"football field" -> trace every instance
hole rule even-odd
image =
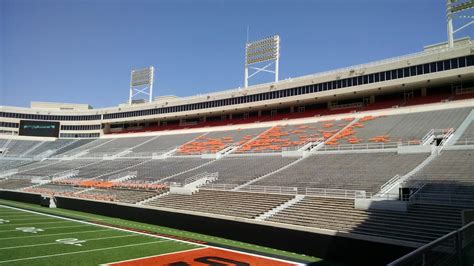
[[[141,230],[127,229],[91,222],[72,219],[39,212],[0,205],[0,265],[103,265],[107,264],[120,265],[221,265],[216,263],[228,263],[232,265],[299,265],[298,263],[216,247],[211,247],[204,244],[165,237]]]

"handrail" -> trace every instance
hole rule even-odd
[[[474,145],[474,138],[464,138],[462,139],[458,139],[456,143],[454,144],[457,145]]]
[[[429,252],[431,250],[439,249],[439,243],[444,241],[450,238],[454,237],[459,239],[459,234],[473,227],[474,227],[474,222],[470,222],[470,223],[439,238],[407,254],[388,264],[388,266],[408,265],[404,263],[410,263],[409,265],[414,265],[412,261],[412,263],[409,261],[415,260],[417,255],[421,260],[425,260],[424,256],[425,252]],[[457,249],[462,249],[462,245],[455,245]],[[459,254],[462,250],[457,250],[452,254]],[[420,261],[420,265],[424,265],[426,264]]]
[[[382,191],[387,187],[392,185],[399,181],[403,176],[396,174],[398,175],[396,175],[389,180],[380,187],[380,191]]]
[[[366,198],[366,196],[372,193],[367,193],[366,191],[360,190],[351,190],[339,189],[317,188],[306,188],[305,193],[305,195],[310,196],[316,196],[334,198],[342,198],[349,199],[362,198]]]
[[[401,145],[403,145],[403,143],[399,142],[390,142],[386,143],[384,142],[378,143],[374,143],[366,142],[368,143],[348,144],[334,145],[330,145],[324,144],[323,147],[318,150],[319,151],[327,151],[348,150],[361,150],[380,149],[391,149],[396,148]],[[407,145],[410,143],[406,143]]]
[[[424,145],[428,140],[429,139],[434,135],[434,129],[432,129],[426,134],[425,135],[421,140],[421,143]]]

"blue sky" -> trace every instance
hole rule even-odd
[[[212,0],[193,1],[188,0],[0,0],[0,105],[28,106],[30,101],[46,101],[88,103],[96,107],[114,106],[127,100],[130,69],[152,65],[157,69],[154,95],[171,95],[186,96],[238,87],[243,85],[243,63],[247,26],[249,26],[251,41],[278,33],[281,37],[280,79],[288,78],[420,51],[424,45],[445,41],[445,0],[336,0],[326,1],[280,0],[276,1]],[[473,35],[473,27],[459,35]],[[264,82],[265,78],[251,81]]]

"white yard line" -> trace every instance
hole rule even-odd
[[[130,247],[137,246],[153,244],[165,242],[171,241],[169,240],[162,240],[160,241],[155,241],[143,243],[134,244],[119,246],[110,247],[97,249],[87,250],[81,251],[71,252],[56,254],[40,256],[31,257],[16,259],[10,260],[0,261],[0,265],[2,263],[6,263],[19,261],[30,260],[34,260],[44,258],[54,257],[70,255],[85,253],[100,251],[115,249]]]
[[[55,227],[46,227],[36,226],[36,228],[43,229],[57,229],[68,228],[81,227],[90,226],[88,225],[77,225],[73,226],[69,226]],[[14,230],[0,230],[0,233],[5,232],[19,231],[16,229]]]
[[[53,218],[49,218],[49,217],[47,218],[37,218],[21,219],[9,219],[10,222],[15,221],[24,221],[39,220],[43,220],[47,219],[50,220]]]
[[[104,229],[102,230],[94,230],[75,232],[69,232],[65,233],[49,234],[37,235],[20,237],[16,237],[0,238],[0,240],[13,239],[29,238],[40,237],[55,236],[59,235],[76,234],[86,233],[95,232],[112,231],[112,229]]]
[[[54,242],[52,243],[37,244],[20,246],[6,247],[0,247],[0,250],[11,249],[21,248],[30,247],[44,246],[49,245],[54,245],[59,244],[61,243]],[[130,234],[128,235],[115,236],[99,238],[85,239],[79,239],[82,240],[91,241],[108,239],[119,238],[129,237],[133,236],[137,236],[139,235]]]
[[[30,223],[14,224],[5,223],[7,224],[1,224],[0,227],[1,228],[4,226],[13,225],[17,226],[22,225],[41,225],[46,224],[61,223],[72,222],[70,221],[59,221],[55,222],[51,222],[37,223]]]

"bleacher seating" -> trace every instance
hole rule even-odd
[[[269,128],[257,128],[255,129],[240,129],[229,131],[222,131],[212,132],[208,134],[200,136],[192,141],[183,145],[178,148],[178,153],[186,155],[195,154],[212,153],[216,153],[221,150],[231,145],[235,145],[240,146],[254,138],[264,131]]]
[[[146,191],[135,190],[117,189],[92,189],[79,194],[79,197],[83,197],[92,198],[96,196],[107,198],[111,201],[115,201],[127,203],[136,203],[155,196],[159,194],[158,192]]]
[[[151,156],[154,153],[158,154],[162,154],[177,148],[182,145],[188,142],[201,135],[197,133],[191,133],[193,134],[188,134],[166,135],[160,136],[146,143],[146,145],[141,145],[133,149],[133,153],[137,155]]]
[[[44,142],[39,146],[30,152],[28,155],[32,156],[39,155],[50,150],[52,151],[56,151],[65,148],[69,145],[71,145],[74,141],[75,140],[67,139],[58,139],[54,141],[46,141]]]
[[[263,213],[278,206],[292,198],[292,196],[271,194],[234,192],[206,190],[201,190],[197,193],[192,195],[187,195],[169,194],[146,203],[146,205],[160,207],[208,213],[231,216],[246,218],[254,218]]]
[[[106,155],[113,155],[124,151],[130,149],[143,143],[151,139],[153,137],[131,137],[129,138],[116,138],[106,143],[95,148],[91,148],[89,152],[85,157],[95,157],[99,156],[100,157]]]
[[[184,183],[185,179],[205,172],[210,173],[218,173],[218,180],[212,183],[215,184],[232,184],[239,185],[269,173],[295,161],[297,158],[283,158],[280,156],[237,156],[233,157],[227,157],[214,161],[211,163],[192,171],[179,175],[167,180],[169,182],[173,182]]]
[[[391,211],[385,210],[359,210],[354,208],[354,200],[316,197],[305,197],[303,200],[269,218],[268,221],[289,224],[335,230],[348,233],[354,233],[409,241],[421,243],[427,243],[456,229],[461,226],[461,209],[445,207],[427,204],[415,204],[406,212]]]
[[[42,142],[40,141],[20,140],[12,140],[6,147],[6,151],[4,152],[4,156],[7,157],[23,157],[27,156],[28,151],[29,151],[37,145],[38,145]]]
[[[295,150],[310,142],[314,142],[321,138],[328,139],[347,125],[353,119],[351,118],[337,121],[325,121],[317,123],[296,125],[284,125],[276,126],[259,135],[256,139],[242,145],[237,151],[237,153],[280,152],[283,150]]]
[[[298,163],[264,178],[254,184],[256,185],[277,186],[284,186],[304,188],[325,188],[338,189],[361,190],[372,192],[377,192],[383,184],[396,175],[401,175],[405,174],[414,168],[429,156],[426,154],[408,154],[400,155],[393,153],[384,152],[382,153],[366,153],[344,154],[324,154],[314,155],[307,158]]]
[[[149,160],[142,164],[136,167],[130,167],[125,171],[137,171],[137,176],[133,179],[129,182],[148,183],[157,182],[168,177],[172,176],[202,165],[211,161],[212,160],[207,159],[193,158],[169,158],[162,160]],[[108,177],[106,175],[104,178]]]
[[[24,188],[29,187],[35,185],[35,184],[31,182],[31,179],[27,178],[6,178],[8,179],[0,180],[0,189],[15,190]]]
[[[417,200],[425,202],[435,202],[439,204],[448,204],[468,206],[474,209],[474,150],[445,150],[425,167],[420,171],[410,178],[409,184],[421,183],[425,185],[422,188],[416,195]]]
[[[3,171],[4,171],[17,168],[23,166],[30,164],[33,161],[26,160],[4,159],[0,159],[0,172]]]
[[[425,112],[376,117],[372,116],[368,116],[358,121],[357,125],[353,129],[350,136],[357,140],[356,143],[379,142],[419,141],[432,129],[442,129],[457,128],[464,120],[471,110],[471,108],[464,108],[460,109],[456,109]],[[340,144],[352,144],[347,137],[344,143],[344,139],[340,139]]]

